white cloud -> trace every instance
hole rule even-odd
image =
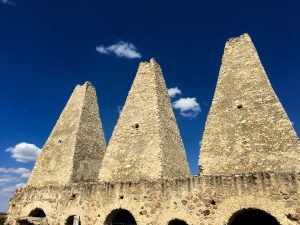
[[[10,177],[1,177],[0,180],[0,184],[5,183],[11,182],[12,180],[12,178]]]
[[[16,161],[25,163],[31,161],[35,161],[39,155],[41,151],[41,149],[36,146],[37,145],[26,143],[27,142],[23,142],[18,144],[14,147],[11,147],[7,149],[6,148],[6,152],[9,152],[13,155],[11,157],[16,159]]]
[[[16,187],[14,186],[8,186],[10,187],[6,187],[0,190],[3,192],[6,193],[11,193],[15,191]]]
[[[16,188],[18,188],[22,187],[26,185],[25,183],[18,183],[17,185],[16,183]]]
[[[201,148],[202,142],[202,140],[199,141],[199,145]]]
[[[16,174],[20,175],[21,178],[28,178],[30,175],[31,171],[29,169],[25,168],[10,168],[0,167],[0,173],[5,173]]]
[[[175,88],[170,88],[168,89],[168,93],[171,99],[172,98],[173,98],[178,95],[181,95],[182,92],[181,91],[178,87],[173,87]]]
[[[200,105],[199,104],[196,100],[196,98],[191,98],[187,97],[189,98],[181,98],[172,103],[173,107],[174,108],[179,110],[181,115],[183,116],[191,119],[196,117],[201,111]]]
[[[2,194],[7,195],[12,195],[18,187],[19,188],[20,188],[26,185],[25,183],[18,183],[18,184],[5,187],[0,190]]]
[[[141,54],[138,51],[135,45],[132,44],[132,43],[120,41],[120,42],[117,43],[113,45],[107,46],[106,47],[102,45],[96,47],[96,51],[100,53],[100,54],[104,54],[108,55],[113,54],[117,56],[118,57],[122,57],[132,59],[137,58],[141,58]]]
[[[29,177],[30,173],[30,169],[19,167],[21,168],[12,168],[0,167],[0,211],[6,211],[10,197],[12,197],[16,189],[21,187],[25,185],[28,177]]]
[[[10,5],[15,6],[16,5],[14,1],[10,0],[0,0],[0,3],[7,5]]]
[[[117,109],[118,109],[118,113],[121,114],[123,107],[122,106],[118,106]]]

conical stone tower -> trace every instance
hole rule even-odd
[[[35,165],[32,173],[27,184],[29,185],[64,184],[74,182],[97,180],[101,163],[106,147],[104,135],[100,118],[95,88],[87,81],[83,86],[77,85],[70,98],[66,106],[61,114],[40,155]]]
[[[279,172],[288,171],[299,171],[300,167],[300,151],[298,138],[287,115],[272,88],[253,44],[248,34],[245,34],[239,37],[231,39],[226,43],[217,85],[205,128],[200,155],[199,165],[201,174],[212,174],[216,175],[227,174],[236,174],[254,172],[275,171]]]
[[[165,178],[177,178],[188,177],[190,174],[183,144],[172,109],[165,82],[159,65],[152,58],[149,63],[145,62],[141,63],[134,81],[116,126],[114,130],[105,154],[99,176],[100,180],[105,181],[122,181],[147,180]]]

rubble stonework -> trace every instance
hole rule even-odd
[[[48,139],[35,165],[27,185],[65,184],[70,182],[93,181],[97,180],[102,159],[105,153],[106,145],[99,114],[98,104],[95,89],[88,81],[83,86],[77,85]]]
[[[225,48],[218,80],[213,100],[207,119],[203,136],[199,164],[202,170],[202,174],[212,174],[217,175],[272,171],[280,172],[287,171],[300,171],[300,147],[298,138],[286,113],[272,88],[253,44],[248,34],[236,38],[230,39],[226,44]]]
[[[164,79],[159,65],[152,58],[149,63],[145,62],[140,64],[137,74],[119,118],[118,122],[114,130],[107,149],[99,175],[100,181],[125,181],[144,180],[164,178],[182,178],[190,176],[188,164],[183,144],[179,132],[174,115]]]
[[[184,149],[160,67],[155,61],[141,63],[125,104],[106,151],[104,137],[94,88],[88,83],[76,88],[45,145],[27,185],[17,190],[10,202],[6,225],[27,224],[42,224],[57,225],[72,224],[73,216],[79,217],[81,225],[136,225],[228,225],[263,223],[271,225],[300,225],[300,145],[299,140],[284,110],[270,84],[249,35],[245,34],[226,43],[221,69],[213,101],[206,124],[200,156],[200,172],[198,176],[191,176],[189,170]],[[248,219],[238,222],[249,212]]]

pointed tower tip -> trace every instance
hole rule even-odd
[[[155,58],[151,58],[150,61],[151,64],[154,65],[158,64]]]
[[[247,33],[245,33],[239,36],[240,37],[235,37],[228,39],[228,41],[226,43],[226,47],[228,47],[228,45],[234,45],[241,42],[246,42],[250,43],[248,42],[252,43],[252,41],[250,35]]]
[[[91,86],[93,87],[92,83],[90,81],[86,81],[82,86],[88,86],[86,87]]]
[[[147,66],[145,67],[151,66],[153,68],[159,67],[159,65],[156,60],[155,58],[151,58],[149,61],[148,63],[148,61],[144,61],[140,62],[139,67],[140,67]]]

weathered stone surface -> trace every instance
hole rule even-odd
[[[230,174],[245,173],[263,171],[300,171],[300,147],[299,140],[281,104],[273,90],[258,56],[255,47],[247,33],[237,38],[230,39],[226,44],[216,89],[212,104],[208,116],[202,141],[199,165],[202,170],[200,173],[205,174]]]
[[[49,225],[47,219],[48,218],[43,218],[29,217],[26,217],[18,219],[19,224],[23,225],[21,224],[36,225]]]
[[[100,180],[105,181],[125,181],[132,180],[188,177],[190,174],[183,144],[181,139],[167,91],[166,85],[159,65],[153,59],[148,62],[144,62],[140,64],[138,71],[116,126],[114,130],[107,149],[99,175]]]
[[[17,191],[10,203],[10,208],[7,222],[11,225],[20,218],[27,217],[34,208],[38,207],[44,210],[49,224],[54,225],[64,225],[67,218],[72,215],[80,215],[82,225],[103,225],[108,216],[113,211],[120,208],[128,210],[134,217],[138,225],[155,224],[156,220],[159,225],[166,225],[172,220],[177,218],[186,221],[188,225],[196,225],[201,223],[205,225],[214,224],[219,225],[228,224],[232,216],[241,210],[251,208],[263,210],[276,218],[281,225],[298,225],[295,219],[299,217],[295,210],[299,205],[300,173],[257,173],[250,176],[256,177],[255,182],[247,178],[251,175],[238,175],[223,176],[224,180],[231,177],[230,185],[219,183],[219,176],[212,176],[204,175],[183,179],[130,182],[118,182],[114,183],[98,182],[91,183],[87,182],[65,185],[55,185],[43,187],[37,187],[27,186]],[[210,197],[201,197],[208,190],[213,190]],[[287,201],[282,193],[287,193],[291,196],[291,200]],[[273,199],[274,194],[278,196],[278,200]],[[69,198],[75,194],[76,198]],[[191,196],[190,200],[186,196]],[[202,202],[206,204],[198,204]]]
[[[76,88],[65,109],[52,132],[36,165],[28,185],[17,190],[10,202],[6,225],[17,225],[21,221],[37,224],[66,225],[69,216],[79,216],[82,225],[95,225],[112,224],[112,219],[121,208],[130,212],[138,225],[177,225],[169,222],[178,219],[185,221],[189,225],[232,225],[232,219],[250,209],[257,209],[272,219],[270,224],[285,225],[300,225],[300,200],[299,141],[281,105],[272,89],[249,37],[245,35],[227,43],[214,100],[207,121],[200,161],[204,169],[200,175],[195,177],[190,176],[183,147],[160,68],[154,60],[141,64],[121,115],[114,131],[99,174],[99,169],[105,146],[104,136],[101,129],[95,91],[88,83]],[[260,216],[250,214],[257,224],[262,224]],[[95,180],[99,176],[101,180]]]
[[[61,114],[42,151],[36,163],[27,185],[64,184],[71,182],[75,182],[97,180],[100,166],[105,151],[106,145],[101,123],[95,89],[88,81],[83,86],[77,85],[65,108]]]

